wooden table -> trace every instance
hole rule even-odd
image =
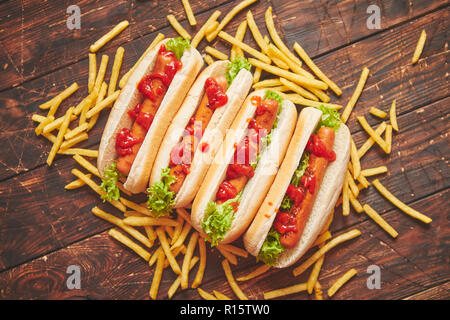
[[[381,8],[381,29],[368,29],[366,8],[374,1],[348,0],[316,1],[278,1],[260,0],[250,7],[261,30],[265,35],[264,12],[269,5],[273,7],[276,26],[290,48],[297,40],[324,72],[342,88],[343,94],[339,98],[331,93],[332,102],[345,105],[354,89],[364,66],[370,69],[368,81],[348,123],[358,147],[368,138],[355,118],[364,114],[374,127],[381,121],[368,113],[370,106],[388,110],[393,99],[397,99],[399,132],[394,134],[392,152],[389,156],[374,146],[362,160],[363,169],[386,164],[390,172],[380,177],[382,183],[404,202],[432,218],[433,222],[428,225],[407,216],[382,197],[373,187],[361,192],[361,202],[371,204],[399,233],[398,239],[393,239],[364,214],[352,213],[345,218],[338,208],[330,230],[335,236],[356,227],[363,235],[327,253],[319,280],[325,289],[353,266],[359,273],[332,298],[339,299],[449,299],[449,263],[449,135],[448,36],[449,20],[448,2],[440,0],[389,0],[373,2]],[[69,170],[78,166],[70,156],[58,156],[50,168],[45,163],[51,145],[47,140],[35,136],[32,114],[41,113],[37,106],[76,81],[81,88],[63,104],[61,112],[87,95],[88,46],[122,20],[130,20],[130,27],[100,50],[112,59],[118,46],[126,48],[121,75],[130,68],[159,31],[170,37],[175,35],[165,17],[172,12],[193,35],[196,30],[189,27],[180,0],[153,1],[119,0],[91,1],[72,1],[81,8],[81,30],[69,30],[66,25],[66,1],[1,1],[0,36],[0,102],[0,298],[5,299],[147,299],[154,268],[150,268],[141,258],[108,236],[111,225],[93,216],[90,210],[96,204],[108,211],[118,213],[113,207],[103,203],[88,187],[66,192],[63,185],[74,179]],[[242,289],[251,298],[261,298],[264,291],[306,281],[309,271],[295,279],[290,269],[271,270],[262,276],[240,284]],[[226,280],[220,263],[223,257],[208,245],[208,262],[202,288],[210,292],[215,289],[235,298]],[[219,9],[223,15],[239,1],[211,0],[191,2],[200,27],[214,10]],[[78,265],[81,270],[81,290],[69,290],[66,285],[68,265]],[[96,149],[107,117],[104,111],[89,138],[80,146]],[[381,289],[368,290],[366,284],[370,264],[381,267]],[[411,65],[411,58],[422,28],[428,35],[422,57],[416,65]],[[250,256],[231,268],[236,277],[246,274],[255,267],[255,259]],[[158,296],[164,300],[175,275],[169,269],[164,274]],[[175,299],[200,299],[196,290],[190,289],[176,293]],[[233,34],[246,13],[245,9],[224,29]],[[285,297],[289,299],[312,299],[305,292]],[[256,47],[251,35],[248,31],[244,41]],[[213,44],[220,49],[229,48],[218,39]],[[203,51],[206,41],[198,47]]]

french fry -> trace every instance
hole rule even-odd
[[[133,73],[137,66],[143,59],[148,53],[150,51],[165,38],[164,34],[160,33],[158,33],[158,34],[146,50],[141,56],[138,60],[133,66],[126,74],[122,76],[121,80],[119,82],[119,88],[123,88],[127,82],[131,74]]]
[[[353,193],[349,193],[349,198],[350,202],[357,213],[360,213],[364,211],[362,206],[358,200],[357,200],[356,196],[353,195]]]
[[[278,58],[271,55],[269,55],[269,57],[276,66],[280,68],[285,70],[289,70],[289,65],[284,62],[283,60],[279,59]]]
[[[339,96],[342,94],[342,90],[332,81],[324,74],[310,58],[304,49],[296,42],[295,41],[293,49],[294,47],[294,49],[305,63],[314,73],[317,77],[326,83],[327,83],[330,88],[335,94]]]
[[[316,281],[314,288],[315,299],[318,300],[323,300],[323,296],[322,287],[320,283],[318,282],[320,281]]]
[[[259,80],[261,76],[262,69],[260,68],[255,68],[253,75],[253,82],[254,84],[258,83]]]
[[[75,161],[79,163],[85,169],[98,177],[101,177],[99,172],[96,166],[92,165],[90,162],[85,159],[80,155],[79,154],[75,154],[73,157]]]
[[[426,34],[425,30],[422,30],[413,55],[412,60],[412,64],[415,64],[419,59],[424,47],[426,39]]]
[[[265,20],[267,28],[272,39],[277,47],[290,59],[300,66],[302,65],[302,62],[292,53],[290,51],[285,45],[278,34],[275,27],[272,14],[272,8],[273,7],[269,6],[265,13]]]
[[[88,119],[92,117],[96,114],[100,112],[105,108],[110,106],[118,97],[120,93],[120,90],[118,90],[114,92],[114,93],[103,100],[87,112],[86,116]]]
[[[257,25],[250,10],[247,13],[246,18],[248,26],[253,36],[253,37],[263,53],[267,55],[268,53],[268,47],[267,43],[262,36],[262,35],[259,30]]]
[[[358,157],[361,159],[366,152],[370,149],[375,142],[375,140],[371,137],[369,137],[366,141],[358,150]],[[380,136],[382,135],[386,128],[386,122],[383,121],[377,128],[375,131],[376,134]]]
[[[148,261],[150,257],[150,253],[139,245],[134,242],[126,236],[124,235],[120,232],[115,229],[110,229],[108,233],[109,235],[115,239],[131,249],[146,261]]]
[[[35,129],[35,132],[36,136],[39,136],[42,132],[45,126],[46,126],[55,120],[54,116],[50,115],[52,116],[46,117],[45,117]]]
[[[210,64],[214,63],[214,61],[210,55],[205,55],[204,58],[205,62],[209,65],[212,65]]]
[[[151,297],[154,301],[157,297],[157,296],[161,279],[164,268],[163,268],[165,256],[164,258],[164,252],[160,252],[158,256],[156,269],[155,270],[153,277],[152,282],[149,293],[150,299]]]
[[[322,266],[324,262],[325,255],[322,255],[315,263],[313,268],[308,279],[307,284],[307,290],[308,294],[312,294],[312,292],[316,282],[317,282],[320,271]]]
[[[216,49],[209,46],[206,46],[205,51],[211,55],[212,56],[220,60],[227,60],[229,56]]]
[[[360,191],[357,186],[353,178],[352,177],[350,173],[347,177],[348,181],[348,186],[350,191],[352,192],[349,192],[355,196],[353,197],[357,197],[359,195],[359,191]]]
[[[222,266],[226,276],[228,282],[230,286],[238,298],[242,300],[248,300],[248,298],[242,291],[236,282],[233,276],[228,260],[226,260],[226,259],[222,261]]]
[[[360,175],[361,169],[360,162],[355,142],[354,141],[352,137],[351,140],[351,153],[350,151],[352,166],[353,164],[353,176],[355,179]]]
[[[89,60],[89,65],[88,84],[88,91],[90,94],[93,90],[95,83],[97,69],[96,58],[96,54],[94,53],[90,53],[88,54]]]
[[[333,284],[328,290],[328,296],[331,297],[347,282],[354,276],[357,274],[357,271],[353,268],[348,271]]]
[[[242,22],[241,22],[237,29],[235,36],[236,39],[242,42],[245,36],[246,31],[247,27],[247,21],[245,20]],[[236,56],[244,57],[243,50],[236,46],[233,46],[231,50],[230,56],[230,60],[233,61]]]
[[[375,107],[371,107],[369,111],[369,113],[370,113],[375,116],[383,119],[387,116],[387,113],[383,111],[382,110]]]
[[[408,206],[397,198],[386,188],[380,183],[378,179],[375,179],[372,183],[379,192],[388,200],[401,210],[412,217],[417,219],[425,223],[429,223],[432,222],[432,219]]]
[[[69,132],[66,133],[64,137],[65,140],[69,140],[81,133],[87,130],[88,126],[88,124],[86,123],[82,123],[84,124],[80,125]]]
[[[148,259],[149,265],[150,267],[154,265],[157,261],[160,253],[162,252],[164,255],[164,252],[161,246],[159,246],[158,249],[155,250],[149,260]]]
[[[239,47],[241,49],[251,55],[257,58],[261,61],[268,64],[271,62],[270,58],[262,53],[253,48],[225,32],[224,31],[220,31],[218,35],[221,38],[235,46]]]
[[[70,107],[67,111],[58,133],[56,140],[52,147],[47,159],[47,163],[50,167],[55,157],[57,152],[60,148],[63,142],[63,139],[66,131],[69,125],[70,121],[74,108],[75,107]]]
[[[176,258],[180,253],[185,254],[186,254],[186,248],[184,245],[177,248],[176,248],[172,251],[173,253],[174,258]],[[170,265],[168,260],[166,259],[164,263],[164,269],[168,267]]]
[[[206,244],[204,239],[200,237],[198,238],[198,242],[200,257],[200,261],[199,268],[192,284],[192,288],[197,288],[202,282],[206,265]]]
[[[79,126],[84,125],[86,122],[86,117],[87,113],[94,103],[99,99],[99,95],[104,93],[102,91],[106,84],[104,81],[99,92],[95,91],[94,91],[85,99],[83,99],[82,103],[78,106],[82,105],[82,109],[80,115],[79,122]],[[87,126],[86,130],[90,128],[88,123]],[[78,112],[77,107],[74,112]],[[105,91],[106,93],[106,88]]]
[[[178,34],[185,39],[191,40],[191,36],[189,34],[181,25],[175,17],[174,15],[170,14],[166,16],[169,22]]]
[[[192,40],[191,42],[191,46],[195,48],[197,47],[199,43],[203,38],[206,34],[206,30],[215,22],[220,15],[221,13],[220,11],[216,10],[208,19],[205,23],[196,34]]]
[[[60,154],[71,155],[75,155],[77,154],[81,156],[84,156],[92,158],[97,158],[98,156],[98,150],[94,150],[78,148],[71,148],[63,151],[59,151],[58,153]]]
[[[88,139],[88,134],[85,132],[82,133],[70,139],[63,142],[60,147],[60,150],[63,151],[75,145],[80,142]]]
[[[366,204],[364,204],[363,209],[366,214],[375,222],[381,227],[390,235],[394,238],[398,237],[398,232],[383,219],[370,205]]]
[[[79,179],[77,179],[73,181],[66,185],[65,186],[64,188],[67,190],[71,190],[79,188],[85,185],[86,184],[83,180]],[[87,174],[87,175],[90,179],[92,175],[91,174]]]
[[[318,98],[314,95],[305,89],[290,81],[286,79],[282,78],[280,78],[280,82],[284,85],[288,87],[293,91],[299,94],[305,98],[310,100],[317,101],[318,101]]]
[[[357,229],[353,229],[349,231],[334,238],[317,251],[309,258],[300,265],[293,270],[293,274],[295,277],[301,274],[319,259],[323,255],[333,248],[339,244],[352,239],[359,236],[362,233]]]
[[[254,278],[266,272],[271,268],[269,265],[263,264],[248,274],[244,276],[237,278],[236,280],[240,282],[242,281],[246,281]]]
[[[123,220],[116,217],[115,216],[104,211],[95,206],[92,210],[91,209],[92,213],[98,217],[103,219],[115,225],[123,230],[132,236],[137,240],[143,244],[148,247],[151,247],[151,243],[150,243],[149,239],[136,229],[125,224]]]
[[[350,213],[349,194],[349,189],[348,182],[349,178],[351,179],[349,172],[348,170],[346,173],[346,178],[344,181],[343,189],[342,194],[342,212],[343,216],[348,216]]]
[[[187,223],[185,223],[179,237],[178,238],[174,245],[172,245],[171,249],[175,248],[183,244],[183,243],[192,227],[191,224]]]
[[[312,247],[317,246],[323,243],[331,238],[331,234],[330,231],[327,230],[318,236],[317,238],[311,246]]]
[[[190,238],[185,255],[183,261],[181,273],[181,285],[182,289],[187,289],[188,287],[188,279],[190,262],[194,252],[199,236],[198,232],[193,232]]]
[[[248,252],[245,250],[237,247],[230,244],[218,244],[217,248],[218,247],[219,247],[224,250],[229,251],[229,252],[242,257],[247,258],[248,256]]]
[[[129,23],[126,19],[115,26],[113,29],[103,36],[92,45],[90,47],[90,51],[93,53],[97,52],[100,48],[101,48],[108,42],[124,30],[129,24]]]
[[[307,283],[302,283],[280,289],[264,292],[264,299],[267,300],[276,298],[296,293],[302,292],[307,290]]]
[[[77,169],[72,169],[72,174],[73,174],[82,180],[92,189],[98,194],[102,196],[106,193],[101,189],[99,185],[98,185],[86,175]],[[118,209],[123,212],[125,212],[126,208],[123,204],[116,200],[106,200]]]
[[[218,299],[216,300],[230,300],[232,299],[222,293],[218,291],[214,290],[213,291],[214,296]]]
[[[147,208],[140,205],[136,203],[122,197],[119,199],[121,203],[127,207],[136,211],[147,216],[151,216],[151,211]]]
[[[285,99],[289,99],[290,100],[294,103],[299,105],[308,106],[314,107],[325,106],[332,109],[337,110],[341,109],[343,107],[340,105],[322,102],[306,99],[300,95],[298,94],[285,94],[281,93],[280,95],[282,95]]]
[[[181,276],[180,274],[172,284],[168,291],[168,296],[170,300],[179,287],[181,283]],[[199,258],[195,256],[190,261],[189,271],[192,270],[196,263],[198,262]]]
[[[354,92],[353,93],[343,112],[341,116],[342,122],[346,123],[358,99],[361,94],[368,77],[369,73],[369,69],[366,67],[364,67],[361,73],[360,78]]]
[[[63,101],[61,97],[56,97],[55,101],[50,108],[48,113],[47,116],[48,117],[54,116],[59,107],[62,102]]]
[[[124,53],[124,49],[123,47],[119,47],[116,51],[111,74],[110,81],[108,87],[107,97],[108,96],[110,96],[115,92],[120,70],[123,60]]]
[[[388,124],[386,128],[385,137],[385,141],[387,146],[386,153],[390,154],[391,153],[392,145],[392,125]]]
[[[157,235],[163,249],[164,253],[169,261],[171,267],[173,271],[177,274],[181,274],[181,270],[170,249],[168,241],[163,229],[159,226],[156,230]]]
[[[75,82],[56,96],[50,100],[44,103],[39,106],[40,109],[48,109],[52,107],[55,103],[60,103],[66,99],[76,91],[79,87],[77,83]]]
[[[206,300],[218,300],[215,296],[205,291],[200,288],[197,288],[197,291],[202,298]]]
[[[395,131],[397,131],[399,130],[398,127],[396,113],[396,100],[394,99],[391,106],[389,113],[390,117],[390,121],[392,126]]]
[[[103,83],[106,72],[107,66],[108,66],[109,56],[104,54],[102,57],[101,61],[97,75],[93,90],[93,92],[97,92],[97,95],[99,91],[100,91],[102,83]]]
[[[328,86],[323,82],[319,80],[313,79],[308,78],[285,70],[268,64],[263,61],[258,60],[251,58],[247,59],[253,66],[258,67],[268,72],[291,81],[300,85],[306,86],[313,87],[326,90]]]
[[[182,3],[184,7],[186,14],[186,15],[191,26],[195,26],[197,23],[197,22],[193,13],[192,9],[190,5],[189,0],[182,0]]]
[[[211,22],[205,29],[205,35],[207,36],[211,34],[216,30],[219,25],[219,22],[215,21],[211,21]]]
[[[58,118],[57,118],[52,122],[48,124],[43,128],[42,135],[52,132],[52,131],[60,128],[63,121],[65,117],[65,115]],[[70,117],[70,121],[72,121],[76,120],[77,116],[73,115]],[[47,117],[42,117],[45,118]]]
[[[171,240],[171,243],[169,244],[173,245],[176,241],[180,235],[183,227],[184,221],[184,219],[179,215],[178,215],[176,220],[177,224],[175,227],[174,232],[174,234]]]
[[[387,153],[388,149],[388,146],[385,140],[380,137],[381,136],[377,134],[368,123],[364,116],[358,116],[357,119],[362,127],[379,146]]]
[[[255,89],[258,89],[268,87],[272,87],[284,85],[283,84],[278,77],[275,79],[269,79],[260,81],[256,83],[251,86]]]
[[[131,226],[176,226],[177,222],[174,220],[167,218],[159,217],[161,218],[145,217],[140,217],[134,216],[132,217],[128,217],[124,219],[124,223]]]
[[[388,170],[386,166],[378,166],[380,167],[376,167],[362,170],[361,173],[362,175],[367,177],[368,176],[378,175],[379,174],[386,173]]]
[[[233,8],[232,10],[227,13],[220,23],[216,30],[211,34],[207,36],[208,43],[209,42],[210,42],[216,38],[217,36],[226,25],[230,22],[233,17],[243,9],[255,2],[257,0],[244,0],[234,7]]]
[[[237,260],[236,256],[232,253],[218,246],[216,246],[217,249],[228,261],[234,265],[237,265]]]

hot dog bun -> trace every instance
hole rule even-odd
[[[190,172],[186,177],[181,188],[177,194],[175,200],[175,207],[185,207],[193,200],[208,169],[214,157],[222,142],[222,138],[231,124],[249,91],[252,83],[252,75],[247,69],[241,69],[226,91],[228,99],[227,104],[215,110],[205,130],[202,138],[198,143],[197,148],[203,143],[208,143],[208,149],[203,152],[195,152],[191,163]],[[195,113],[198,106],[205,92],[204,88],[206,79],[217,76],[225,76],[227,72],[227,67],[230,61],[216,61],[205,69],[199,76],[189,91],[187,96],[174,119],[173,119],[160,147],[153,167],[150,179],[150,186],[161,179],[161,170],[168,167],[170,162],[170,154],[172,149],[180,140],[187,125],[190,119]]]
[[[161,103],[136,157],[124,185],[126,189],[133,193],[145,192],[156,153],[153,151],[158,149],[167,128],[172,118],[178,110],[190,87],[203,65],[203,60],[199,52],[195,48],[191,47],[185,50],[181,59],[182,67],[175,75]],[[118,156],[115,147],[115,139],[118,132],[123,128],[131,128],[134,120],[126,113],[144,98],[137,88],[137,85],[142,78],[152,73],[156,60],[160,46],[171,39],[166,39],[157,44],[142,60],[131,75],[127,83],[122,90],[111,111],[100,142],[97,164],[100,174],[103,176],[105,170]]]
[[[284,157],[296,123],[297,112],[293,103],[287,100],[283,100],[281,113],[279,114],[277,127],[273,129],[271,142],[262,153],[253,177],[248,182],[243,190],[242,195],[238,209],[235,213],[231,226],[221,243],[228,243],[237,239],[246,229],[254,217],[268,190],[275,176],[279,166]],[[191,220],[194,227],[200,232],[204,234],[201,224],[205,217],[205,213],[208,202],[215,200],[216,193],[220,184],[226,176],[227,168],[235,152],[235,145],[241,141],[245,134],[249,119],[253,117],[257,106],[251,102],[252,97],[257,96],[263,98],[265,94],[265,90],[258,90],[248,96],[241,110],[234,121],[212,164],[196,197],[193,203],[191,213]]]
[[[302,110],[292,139],[289,145],[287,154],[274,181],[255,218],[244,236],[244,244],[247,251],[257,257],[271,228],[287,188],[304,152],[307,143],[310,136],[314,131],[322,115],[320,110],[309,107]],[[350,133],[348,127],[342,123],[335,136],[333,150],[336,154],[336,160],[328,165],[311,212],[300,240],[294,248],[284,250],[278,258],[275,267],[282,268],[292,265],[308,250],[317,237],[332,212],[342,187],[350,154]]]

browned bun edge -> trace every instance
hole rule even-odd
[[[123,186],[132,193],[144,192],[146,188],[153,163],[156,153],[151,151],[158,148],[170,121],[178,109],[187,93],[188,90],[203,65],[203,60],[200,54],[194,47],[185,50],[181,59],[182,67],[176,74],[172,81],[156,114],[152,124],[134,161],[128,176]],[[134,107],[142,98],[142,94],[137,90],[137,83],[145,76],[149,74],[153,71],[158,51],[161,44],[166,43],[169,39],[165,39],[159,43],[144,57],[130,77],[126,85],[122,90],[111,111],[101,139],[97,164],[102,176],[104,171],[118,156],[115,147],[115,137],[122,128],[131,128],[134,120],[128,115],[127,111]]]
[[[278,125],[273,131],[271,144],[262,153],[255,171],[255,175],[247,183],[242,193],[241,201],[230,228],[222,242],[227,243],[231,242],[238,238],[246,229],[252,220],[267,192],[275,176],[279,166],[285,155],[290,138],[294,130],[297,115],[295,107],[290,101],[284,99],[282,111],[279,116]],[[221,147],[214,160],[194,201],[191,212],[191,218],[193,226],[200,232],[204,233],[201,227],[201,224],[205,217],[205,213],[206,207],[209,201],[213,201],[219,186],[225,177],[228,165],[234,153],[234,145],[240,141],[244,137],[248,123],[248,119],[252,118],[257,107],[251,103],[251,98],[255,96],[264,97],[265,90],[259,90],[250,94],[245,101],[240,113],[236,117]]]

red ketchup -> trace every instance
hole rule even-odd
[[[330,162],[331,162],[335,161],[336,157],[336,155],[334,151],[330,149],[327,149],[325,145],[320,139],[318,135],[312,134],[309,140],[308,141],[306,148],[307,151],[317,156],[317,157],[321,157],[325,158]]]
[[[208,104],[209,108],[213,109],[213,110],[223,106],[228,102],[228,98],[226,94],[222,88],[217,82],[214,78],[210,77],[205,82],[205,86],[204,86],[208,100]]]
[[[226,175],[227,179],[232,179],[237,178],[241,176],[245,176],[251,179],[254,175],[254,170],[252,166],[251,165],[235,164],[233,164],[233,163],[228,165],[227,171]]]
[[[132,153],[132,147],[136,144],[142,142],[142,139],[137,138],[133,137],[130,130],[126,128],[124,128],[117,134],[116,139],[116,150],[120,156],[124,156]]]
[[[149,113],[145,112],[141,112],[142,106],[141,104],[137,104],[134,108],[128,111],[129,116],[134,119],[135,119],[138,124],[148,131],[152,123],[154,117]]]
[[[296,217],[291,215],[287,212],[279,211],[277,215],[273,224],[273,226],[277,232],[278,232],[283,235],[284,234],[288,232],[297,232],[297,228]]]
[[[295,186],[290,184],[287,189],[286,193],[292,201],[293,200],[297,205],[300,204],[302,202],[305,196],[305,191],[303,187],[299,186],[300,187],[295,187]]]
[[[237,196],[237,191],[235,187],[230,183],[227,181],[225,181],[221,183],[218,190],[216,194],[216,200],[218,200],[225,201],[233,198]]]
[[[206,152],[209,150],[209,144],[205,142],[203,142],[202,144],[201,142],[200,148],[201,152],[205,153]]]

